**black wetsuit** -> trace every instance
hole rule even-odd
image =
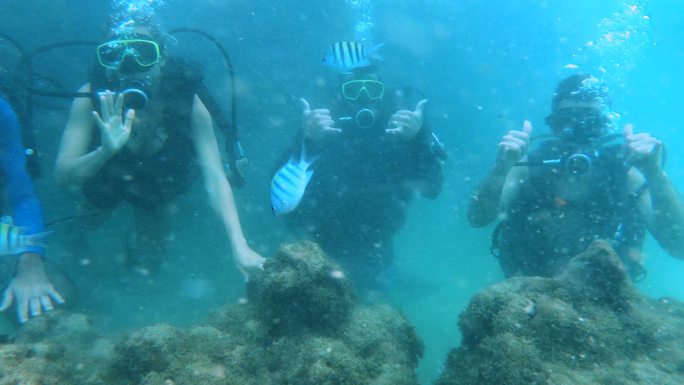
[[[414,183],[421,183],[426,187],[424,195],[434,199],[440,192],[443,178],[441,164],[431,149],[431,133],[425,124],[419,133],[408,142],[390,143],[380,139],[389,118],[398,108],[392,103],[387,103],[376,112],[376,123],[373,127],[361,129],[352,121],[344,122],[341,117],[352,114],[339,106],[331,111],[334,117],[344,132],[321,150],[309,147],[309,152],[320,153],[320,158],[313,164],[314,174],[298,207],[295,211],[285,216],[292,228],[305,233],[351,273],[353,279],[360,285],[373,285],[374,278],[391,264],[394,256],[393,236],[404,223],[408,205],[414,194]],[[301,134],[292,148],[295,154],[301,147]]]
[[[539,148],[529,154],[529,183],[521,186],[520,196],[507,213],[506,218],[498,227],[493,238],[493,250],[498,257],[505,276],[521,275],[550,276],[558,274],[572,257],[584,251],[593,240],[600,239],[611,240],[619,254],[624,254],[628,248],[641,248],[646,227],[639,218],[637,210],[637,196],[627,192],[627,173],[623,163],[620,145],[602,146],[585,152],[591,162],[591,167],[582,185],[588,187],[584,197],[574,200],[558,190],[559,182],[568,176],[565,164],[566,158],[576,152],[567,150],[561,142],[552,140],[540,144]],[[562,159],[561,165],[553,166],[540,166],[543,160]],[[629,259],[621,255],[630,268]]]
[[[177,59],[169,58],[162,70],[160,87],[158,93],[163,105],[161,122],[168,135],[159,151],[151,155],[141,155],[132,153],[127,147],[123,148],[104,165],[101,170],[84,184],[83,191],[89,202],[99,209],[112,209],[122,200],[126,200],[135,206],[149,210],[157,209],[185,192],[199,174],[196,162],[196,153],[190,132],[190,120],[194,97],[201,81],[201,74],[190,65]],[[93,78],[92,87],[94,92],[112,88],[105,79],[103,72]]]

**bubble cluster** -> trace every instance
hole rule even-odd
[[[370,0],[347,0],[346,2],[352,11],[355,12],[355,23],[354,25],[355,37],[357,41],[374,41],[374,33],[373,31],[375,26],[374,17],[374,11],[372,3]]]
[[[137,24],[152,25],[156,25],[156,14],[158,10],[166,5],[166,0],[112,0],[112,13],[111,18],[112,32],[118,36],[123,36],[132,34]]]
[[[649,42],[650,17],[644,12],[644,7],[637,2],[625,2],[620,10],[601,20],[597,26],[597,39],[590,41],[586,44],[587,54],[595,57],[597,61],[597,71],[610,80],[611,84],[622,85],[625,73],[635,66],[640,56],[641,51]]]

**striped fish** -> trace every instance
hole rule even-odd
[[[10,223],[2,222],[4,223],[0,223],[0,256],[18,254],[25,252],[31,247],[44,247],[42,240],[47,233],[42,233],[31,235],[23,235],[24,229],[20,227],[15,226]]]
[[[271,202],[274,215],[279,215],[286,214],[296,209],[314,172],[310,167],[320,156],[315,156],[307,160],[306,147],[304,143],[302,144],[300,159],[296,160],[293,155],[288,161],[274,176],[271,182]]]
[[[333,44],[330,50],[323,59],[324,64],[339,70],[346,71],[371,65],[371,59],[376,60],[382,60],[377,51],[386,43],[380,43],[376,45],[368,45],[364,43],[352,41],[340,41]]]

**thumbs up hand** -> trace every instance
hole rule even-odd
[[[329,136],[340,134],[342,130],[334,127],[335,123],[328,109],[317,109],[311,110],[308,101],[302,98],[300,100],[302,104],[304,127],[304,137],[315,142],[319,142]]]
[[[388,127],[385,131],[388,136],[404,141],[411,139],[419,132],[422,127],[423,113],[427,100],[425,99],[417,103],[415,111],[403,110],[399,110],[391,116],[388,123]]]
[[[521,130],[512,130],[503,136],[499,144],[499,152],[497,158],[497,164],[506,169],[512,167],[526,155],[529,145],[530,138],[533,128],[531,122],[525,119]]]
[[[625,145],[627,152],[627,157],[625,163],[626,167],[636,166],[646,177],[654,175],[661,171],[662,142],[647,133],[642,133],[634,134],[632,124],[626,124],[624,130]]]

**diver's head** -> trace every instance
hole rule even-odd
[[[121,27],[110,32],[104,42],[97,47],[97,56],[99,64],[109,71],[124,75],[129,75],[139,73],[147,73],[159,68],[163,62],[165,49],[164,41],[160,32],[156,27],[144,25],[136,25],[132,21],[130,27],[125,30]]]
[[[158,84],[161,73],[161,68],[165,62],[165,49],[163,35],[159,26],[151,17],[137,19],[129,18],[122,21],[113,21],[109,27],[105,42],[97,46],[97,56],[99,64],[104,68],[106,77],[114,91],[124,93],[124,102],[127,108],[140,109],[146,106],[148,99]]]
[[[553,96],[551,108],[551,115],[546,118],[546,122],[555,134],[564,140],[582,143],[604,136],[613,132],[615,128],[610,109],[611,103],[608,90],[603,83],[593,76],[585,74],[577,74],[569,77],[560,82]]]

